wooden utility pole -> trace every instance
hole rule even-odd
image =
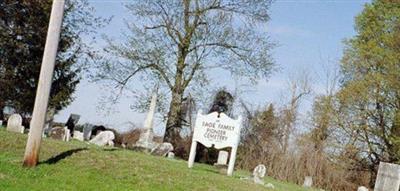
[[[50,18],[43,58],[41,68],[35,101],[32,118],[30,125],[30,129],[26,146],[23,165],[27,167],[35,167],[38,161],[43,129],[45,121],[46,113],[48,105],[51,86],[55,63],[60,35],[63,15],[64,10],[64,6],[65,0],[53,0],[52,8]]]

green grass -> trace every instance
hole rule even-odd
[[[0,131],[0,190],[98,190],[268,190],[260,185],[256,185],[249,181],[240,180],[240,176],[249,176],[250,173],[243,171],[235,171],[233,178],[219,173],[219,170],[209,165],[195,164],[194,169],[187,169],[187,161],[179,160],[172,160],[168,159],[122,149],[102,148],[78,141],[64,142],[45,138],[42,144],[40,155],[40,164],[35,168],[28,169],[21,166],[27,135],[7,132],[3,127]],[[287,190],[299,191],[306,190],[296,185],[276,181],[270,178],[266,178],[266,182],[272,182],[278,191],[289,191]]]

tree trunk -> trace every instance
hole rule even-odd
[[[0,120],[4,121],[4,104],[0,103]]]
[[[182,100],[183,92],[176,91],[172,93],[172,99],[170,105],[167,122],[166,127],[166,129],[164,139],[166,142],[170,142],[175,148],[179,142],[181,138],[180,136],[181,122],[181,104]]]

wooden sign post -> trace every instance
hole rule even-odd
[[[191,147],[190,152],[188,163],[188,167],[192,169],[194,162],[196,153],[197,143],[200,143],[207,147],[211,147],[213,146],[217,149],[223,149],[221,148],[232,147],[228,166],[227,175],[230,176],[233,174],[234,164],[235,164],[237,148],[239,143],[242,120],[241,116],[236,120],[232,119],[225,114],[221,113],[214,112],[207,115],[203,115],[201,109],[197,115]]]

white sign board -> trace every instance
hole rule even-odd
[[[374,191],[399,191],[400,183],[400,165],[387,163],[383,162],[380,162],[376,180],[375,184]]]
[[[237,120],[232,119],[225,114],[221,113],[214,112],[207,115],[203,115],[200,109],[197,115],[196,121],[194,129],[193,137],[188,164],[190,169],[193,165],[196,152],[197,143],[200,143],[207,147],[211,147],[213,146],[217,149],[228,147],[232,147],[230,159],[228,167],[228,175],[232,175],[235,161],[237,148],[240,138],[240,133],[242,120],[240,116]]]

